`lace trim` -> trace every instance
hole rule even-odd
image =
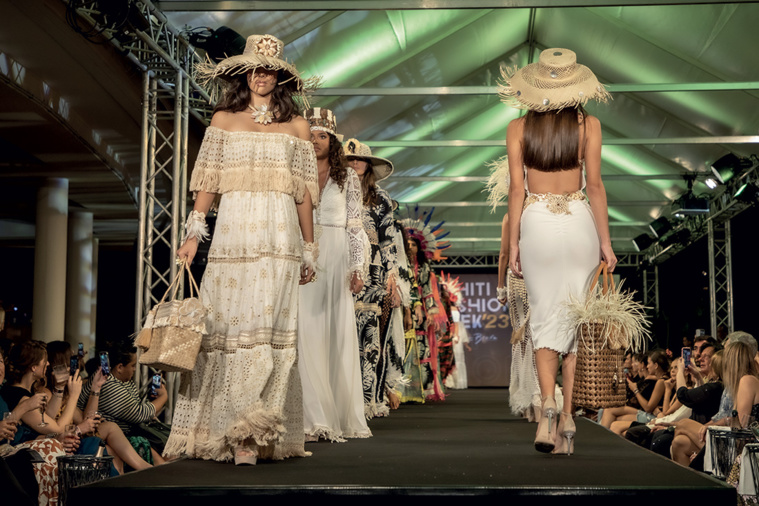
[[[523,210],[532,204],[539,202],[545,202],[549,211],[555,214],[571,214],[569,207],[569,202],[574,201],[585,200],[585,194],[580,190],[575,192],[562,194],[544,193],[529,193],[525,199],[523,206]]]
[[[272,258],[301,263],[301,257],[294,255],[288,255],[269,253],[263,253],[254,256],[250,256],[236,257],[236,258],[209,256],[208,258],[209,262],[222,263],[251,263],[256,262],[264,258]]]
[[[378,303],[368,303],[357,301],[354,305],[356,311],[362,311],[373,312],[379,314],[383,311]]]
[[[238,349],[252,349],[261,346],[269,346],[274,349],[281,350],[297,348],[297,331],[279,331],[271,329],[257,329],[236,335],[232,335],[220,333],[215,333],[209,336],[204,336],[201,348],[201,352],[216,352],[233,353]]]

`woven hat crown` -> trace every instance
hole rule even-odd
[[[370,147],[354,138],[352,138],[345,141],[344,146],[345,153],[347,157],[351,157],[366,158],[372,157],[372,153]]]
[[[325,108],[315,107],[316,108],[308,109],[304,114],[309,123],[311,130],[321,130],[336,135],[337,125],[334,113],[330,110]]]
[[[273,58],[282,59],[284,43],[279,39],[272,35],[267,34],[263,35],[252,35],[247,38],[246,45],[242,55],[254,54]]]

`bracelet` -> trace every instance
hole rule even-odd
[[[96,391],[91,391],[90,394],[92,396],[98,396],[100,395],[100,391],[94,392]]]
[[[498,287],[496,288],[497,292],[497,298],[502,300],[507,298],[507,288],[508,287],[504,286],[502,287]]]
[[[314,241],[315,242],[304,242],[302,250],[303,250],[302,261],[303,265],[309,268],[314,272],[316,271],[316,261],[318,258],[319,253],[319,249],[318,242]]]
[[[183,243],[192,238],[196,238],[199,244],[210,237],[206,221],[206,217],[205,213],[193,209],[188,216],[184,227],[185,233],[183,240]]]
[[[639,389],[637,389],[633,392],[636,396],[639,392]]]
[[[65,389],[59,389],[55,388],[53,392],[54,394],[58,394],[63,395]]]

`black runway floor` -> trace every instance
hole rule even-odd
[[[431,498],[435,504],[461,504],[461,500],[487,504],[517,503],[562,504],[631,504],[646,500],[672,500],[682,504],[736,504],[735,490],[721,482],[688,469],[627,442],[588,420],[578,418],[575,456],[557,456],[535,452],[532,442],[537,425],[509,413],[506,389],[473,389],[451,392],[446,402],[402,406],[389,417],[369,421],[374,437],[339,443],[306,443],[313,456],[240,468],[230,464],[191,460],[182,460],[146,471],[136,472],[73,490],[70,496],[79,504],[95,504],[107,497],[134,504],[158,504],[174,499],[183,504],[233,504],[234,500],[276,499],[292,500],[328,499],[330,504],[383,501],[408,504]]]

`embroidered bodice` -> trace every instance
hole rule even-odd
[[[368,239],[362,223],[362,193],[359,179],[354,170],[348,166],[346,178],[342,192],[339,186],[332,178],[328,177],[320,199],[320,205],[315,211],[315,223],[317,227],[323,226],[345,228],[348,242],[350,263],[350,273],[357,272],[364,278],[363,274],[365,262],[365,258],[368,259]]]
[[[547,204],[549,211],[555,214],[571,214],[569,207],[569,202],[576,200],[585,200],[585,196],[584,191],[586,187],[585,162],[583,159],[581,171],[582,183],[581,189],[570,193],[559,194],[551,193],[531,193],[529,189],[527,173],[527,168],[524,166],[524,185],[526,194],[522,209],[526,209],[530,205],[537,202],[544,202]]]
[[[316,207],[319,198],[315,155],[312,143],[289,134],[274,132],[228,131],[215,127],[208,127],[203,140],[190,181],[190,189],[196,197],[198,191],[220,194],[236,191],[261,192],[278,192],[292,195],[297,203],[302,203],[307,188]]]

